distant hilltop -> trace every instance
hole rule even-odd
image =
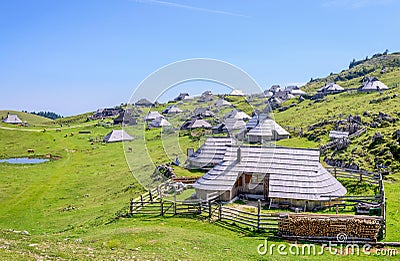
[[[314,93],[319,89],[329,83],[335,83],[346,89],[356,89],[362,86],[363,80],[368,77],[377,79],[385,84],[389,89],[400,82],[400,52],[396,52],[389,54],[387,49],[386,52],[374,54],[370,59],[367,55],[366,59],[358,60],[353,59],[350,63],[348,68],[338,73],[330,73],[327,77],[312,79],[301,89],[309,93]]]

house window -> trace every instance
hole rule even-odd
[[[251,183],[255,184],[259,184],[263,182],[264,176],[262,175],[252,175],[251,179]]]

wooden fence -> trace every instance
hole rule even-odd
[[[352,139],[359,136],[368,130],[366,129],[368,128],[364,127],[362,128],[357,131],[353,133],[348,136],[349,139]]]
[[[223,222],[239,224],[246,227],[255,228],[259,230],[277,231],[278,227],[278,222],[279,214],[267,214],[261,213],[261,203],[259,200],[257,209],[255,213],[228,207],[214,201],[208,201],[208,202],[196,200],[174,201],[162,199],[155,201],[137,201],[131,200],[130,205],[130,215],[154,215],[158,216],[173,215],[196,215],[214,222],[219,221]]]
[[[257,209],[257,213],[253,213],[232,208],[220,205],[219,204],[218,219],[216,220],[230,222],[237,224],[236,223],[249,227],[254,228],[258,230],[277,231],[278,227],[278,222],[279,214],[269,214],[261,213],[260,208],[261,210],[261,204],[259,200],[259,206]]]
[[[168,200],[160,199],[156,201],[130,201],[130,214],[154,215],[158,215],[163,216],[168,214],[172,215],[183,214],[201,214],[204,208],[204,206],[199,202],[172,201]]]
[[[326,166],[325,168],[336,178],[349,178],[356,179],[361,182],[366,182],[373,185],[379,185],[380,183],[380,174],[378,173],[370,172],[363,170],[358,170],[341,168],[333,166]]]

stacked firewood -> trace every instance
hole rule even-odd
[[[321,237],[334,238],[341,234],[345,234],[349,239],[352,238],[367,239],[376,240],[380,226],[380,223],[378,219],[366,217],[348,216],[342,216],[344,217],[336,216],[312,215],[287,215],[289,216],[279,218],[278,223],[278,231],[280,235],[285,236],[310,237]]]

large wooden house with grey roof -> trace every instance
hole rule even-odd
[[[319,150],[277,147],[247,146],[238,147],[234,145],[232,146],[227,146],[223,160],[209,171],[193,185],[196,191],[196,195],[199,199],[206,200],[218,194],[220,199],[224,201],[229,201],[240,194],[256,195],[260,198],[264,199],[271,205],[284,205],[288,206],[299,207],[305,210],[311,210],[317,207],[322,207],[328,204],[330,200],[338,200],[346,194],[346,190],[341,183],[336,180],[319,162]]]

